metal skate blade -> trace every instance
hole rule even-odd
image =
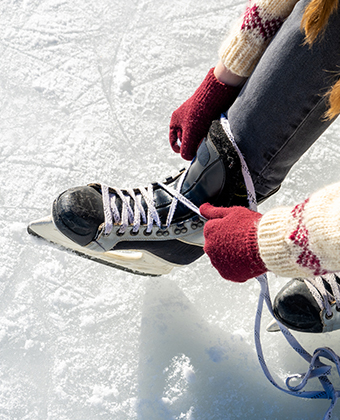
[[[266,329],[269,332],[276,332],[280,331],[280,328],[278,324],[274,318],[268,325]]]
[[[136,274],[144,275],[157,276],[169,273],[176,265],[166,262],[150,253],[143,251],[115,251],[97,252],[90,250],[75,243],[60,232],[54,225],[52,215],[32,222],[27,226],[28,233],[41,238],[49,242],[60,246],[68,250],[72,251],[81,256],[109,266]]]

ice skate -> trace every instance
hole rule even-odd
[[[311,279],[293,279],[286,284],[279,292],[275,298],[273,305],[275,317],[284,325],[288,328],[301,332],[320,333],[328,332],[340,329],[340,279],[337,275],[331,274],[321,276]],[[266,329],[271,332],[279,330],[278,326],[274,320]]]
[[[93,184],[72,188],[62,193],[53,203],[51,216],[33,222],[28,225],[28,232],[96,261],[138,274],[153,275],[167,274],[174,268],[192,263],[203,255],[204,239],[203,235],[204,219],[200,216],[198,207],[205,202],[209,202],[217,206],[246,205],[247,201],[238,156],[226,136],[219,122],[214,121],[209,133],[200,146],[196,157],[187,170],[183,170],[174,177],[169,177],[164,183],[156,182],[144,188],[124,189],[110,187],[100,184]]]

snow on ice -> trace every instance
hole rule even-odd
[[[168,144],[168,126],[172,111],[191,95],[209,69],[216,63],[218,46],[233,19],[243,11],[244,2],[183,0],[161,1],[75,0],[1,0],[0,121],[0,171],[2,183],[0,200],[0,420],[159,420],[308,419],[321,419],[328,405],[328,401],[308,401],[281,394],[265,378],[256,359],[253,337],[253,325],[259,286],[255,281],[240,285],[224,282],[211,267],[206,256],[192,265],[160,278],[145,278],[114,270],[61,251],[26,234],[27,222],[49,214],[52,200],[66,188],[97,181],[120,187],[146,185],[148,181],[161,180],[184,166],[182,160],[170,151]],[[291,171],[280,192],[261,207],[261,212],[277,204],[292,204],[324,184],[340,180],[339,153],[339,123],[335,123]],[[263,343],[268,363],[278,381],[283,381],[287,374],[306,371],[305,363],[289,349],[281,335],[263,332]],[[318,336],[297,335],[311,353],[317,346],[329,346],[339,352],[339,332]],[[273,296],[286,280],[270,277]],[[340,418],[337,406],[333,418]],[[271,319],[266,313],[264,324]]]

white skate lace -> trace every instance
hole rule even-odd
[[[312,355],[307,352],[284,325],[277,321],[281,331],[289,344],[309,365],[307,372],[288,376],[285,383],[286,388],[281,387],[275,380],[271,374],[264,359],[260,337],[263,306],[265,301],[271,315],[275,318],[272,307],[268,284],[267,274],[256,277],[261,286],[261,288],[255,320],[254,334],[255,344],[259,362],[264,373],[268,380],[278,389],[290,395],[303,398],[316,399],[327,399],[331,400],[330,406],[324,416],[323,420],[327,420],[331,418],[332,412],[337,400],[340,396],[340,390],[336,390],[329,378],[331,373],[332,367],[321,362],[320,357],[327,359],[335,364],[339,377],[340,375],[340,360],[337,354],[331,348],[317,348]],[[221,123],[228,137],[233,144],[241,160],[242,166],[242,170],[248,194],[249,208],[255,211],[257,207],[256,203],[253,183],[249,171],[242,155],[233,137],[228,120],[223,114],[221,118]],[[316,281],[309,281],[310,286],[313,290],[313,296],[318,296],[318,303],[320,307],[330,311],[330,304],[332,297],[325,288],[322,280],[316,278]],[[303,391],[310,378],[317,378],[322,386],[324,390],[307,391]],[[327,281],[330,285],[338,306],[339,300],[339,288],[335,286],[333,275],[327,275]],[[296,386],[289,385],[292,380],[300,380],[300,383]]]
[[[340,292],[339,285],[334,274],[328,274],[310,279],[304,279],[305,283],[318,305],[321,311],[325,310],[327,318],[332,316],[331,305],[335,302],[337,310],[340,310]],[[325,283],[328,283],[331,289],[331,293],[325,288]]]
[[[162,226],[155,204],[153,196],[153,185],[149,184],[147,188],[141,187],[134,189],[129,189],[110,188],[104,184],[101,185],[104,213],[104,235],[109,235],[112,231],[114,224],[119,226],[118,234],[123,234],[128,227],[132,226],[132,232],[137,234],[140,228],[141,224],[146,225],[146,233],[151,233],[153,226],[165,229],[170,227],[175,213],[178,202],[181,202],[194,212],[202,217],[199,212],[199,208],[180,193],[182,185],[188,171],[188,169],[183,172],[175,189],[161,182],[156,183],[172,196],[172,199],[165,226]],[[121,201],[121,212],[119,212],[116,202],[118,197]],[[147,206],[147,212],[143,209],[142,200],[143,198]],[[131,202],[131,198],[134,204],[132,209]]]

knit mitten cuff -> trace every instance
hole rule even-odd
[[[230,71],[239,76],[248,78],[266,49],[269,42],[265,42],[261,39],[257,39],[249,35],[249,37],[242,33],[234,37],[226,39],[219,49],[219,56],[221,61]]]
[[[255,0],[250,2],[244,14],[235,25],[227,39],[224,41],[219,50],[220,59],[229,70],[238,75],[244,77],[249,77],[256,64],[257,64],[271,40],[277,32],[296,4],[297,0],[273,1],[259,0]]]
[[[269,270],[284,277],[314,277],[330,272],[339,271],[340,219],[339,215],[340,201],[340,182],[326,187],[312,195],[306,200],[294,207],[277,208],[270,211],[263,216],[258,226],[258,240],[260,255]]]
[[[252,275],[249,277],[256,277],[268,271],[268,269],[261,257],[258,244],[258,234],[257,236],[258,225],[263,215],[256,213],[253,221],[249,223],[249,227],[245,226],[244,227],[246,231],[248,229],[247,237],[245,242],[246,246],[246,254],[249,265],[247,269],[248,271],[248,277],[250,273]]]
[[[229,108],[236,98],[241,90],[241,86],[232,86],[225,84],[218,80],[214,74],[214,68],[211,68],[208,73],[206,77],[202,83],[196,91],[194,95],[197,101],[202,104],[200,111],[203,115],[197,115],[204,118],[206,111],[210,113],[211,120],[219,118],[221,113]],[[204,105],[208,103],[209,105],[208,111]]]
[[[291,220],[290,213],[292,208],[277,208],[263,215],[263,216],[259,223],[257,232],[259,249],[260,256],[267,266],[268,270],[285,277],[294,277],[295,269],[294,259],[291,255],[291,250],[287,241],[286,242],[287,233],[287,229],[290,225]]]

